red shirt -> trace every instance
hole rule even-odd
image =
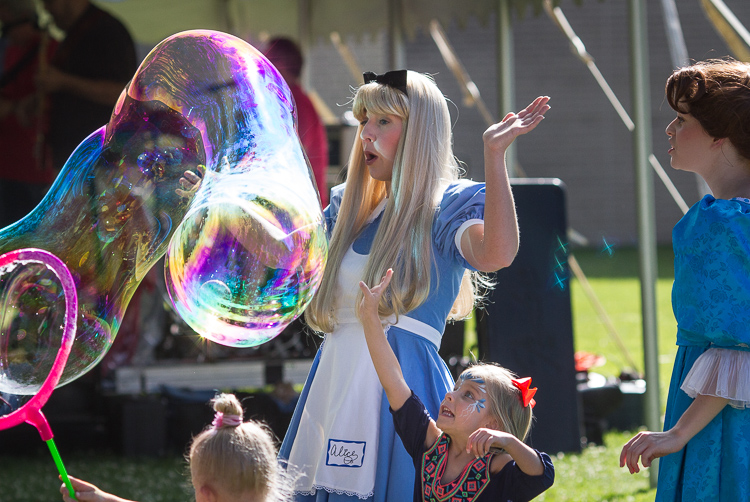
[[[41,110],[41,116],[34,113],[29,124],[22,124],[18,119],[16,113],[12,112],[0,121],[0,149],[3,153],[0,157],[0,179],[42,184],[50,184],[55,178],[52,168],[50,155],[45,154],[42,142],[47,115]],[[29,46],[8,45],[4,55],[3,74],[11,70],[32,50],[37,52],[29,63],[25,64],[12,80],[0,90],[0,98],[17,103],[25,98],[29,98],[37,92],[35,81],[38,65],[38,55],[40,38]],[[49,38],[46,51],[49,56],[53,52],[55,41]],[[38,137],[42,148],[36,153]]]
[[[328,148],[326,131],[311,101],[298,84],[291,84],[290,89],[295,100],[298,120],[297,128],[303,147],[311,165],[319,192],[323,209],[328,205],[329,196],[326,178],[326,173],[328,165]]]

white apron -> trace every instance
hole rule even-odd
[[[332,333],[326,335],[316,373],[310,387],[297,432],[288,459],[289,465],[294,465],[299,476],[295,483],[295,492],[310,495],[321,489],[333,493],[366,499],[373,495],[378,457],[378,446],[380,427],[380,413],[383,391],[369,353],[362,326],[355,314],[355,302],[369,255],[358,254],[350,247],[342,260],[337,281],[336,324]],[[439,348],[442,335],[439,331],[420,321],[401,315],[397,324],[394,318],[385,323],[386,331],[393,325],[424,337]],[[375,220],[385,208],[384,199],[368,218],[368,224]]]
[[[288,460],[302,474],[296,481],[295,492],[312,495],[318,488],[334,493],[367,498],[373,494],[377,460],[379,421],[382,390],[369,354],[361,324],[355,316],[354,305],[359,283],[368,256],[356,253],[350,248],[343,258],[338,280],[338,290],[341,294],[336,303],[351,307],[338,309],[336,313],[337,323],[332,333],[326,335],[316,374],[310,388],[299,426]]]
[[[361,324],[355,316],[354,304],[368,256],[357,254],[351,247],[343,258],[339,273],[337,305],[348,307],[336,309],[337,324],[332,333],[326,335],[316,374],[310,386],[307,399],[288,461],[302,475],[296,480],[295,492],[311,495],[318,490],[365,499],[373,495],[378,455],[380,412],[383,391],[370,356]],[[401,316],[396,326],[426,338],[439,348],[441,335],[436,329],[413,318]]]

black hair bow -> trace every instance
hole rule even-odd
[[[394,88],[408,95],[407,88],[407,70],[395,70],[384,73],[382,76],[369,71],[363,73],[364,83],[366,84],[374,82]]]

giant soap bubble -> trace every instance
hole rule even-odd
[[[108,124],[90,135],[72,154],[48,194],[37,208],[19,222],[0,230],[0,254],[25,247],[51,251],[67,265],[76,283],[79,304],[76,337],[60,382],[61,386],[87,372],[105,355],[116,335],[129,301],[144,275],[166,253],[167,288],[176,310],[199,335],[235,348],[258,345],[274,337],[304,310],[320,282],[327,255],[323,217],[313,178],[295,130],[292,94],[274,67],[253,47],[234,36],[212,31],[188,31],[166,38],[147,56],[120,97]],[[54,351],[44,348],[59,343],[63,297],[40,289],[38,301],[48,304],[44,317],[5,320],[25,334],[13,348],[36,360],[33,374],[24,373],[24,387],[30,395],[39,389],[54,361]],[[0,391],[16,393],[15,377],[24,370],[11,364],[0,369]],[[179,180],[186,170],[204,171],[203,179],[187,195],[179,192]],[[0,287],[0,300],[9,293]],[[40,274],[28,273],[30,282]]]

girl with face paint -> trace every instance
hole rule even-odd
[[[447,392],[440,406],[437,420],[433,420],[419,398],[409,387],[403,377],[400,365],[385,335],[378,312],[378,305],[389,285],[393,272],[389,269],[380,283],[371,289],[363,282],[359,284],[364,297],[359,306],[359,314],[372,360],[389,402],[396,431],[413,460],[416,471],[413,501],[461,500],[480,501],[508,500],[519,501],[531,500],[551,486],[554,480],[554,468],[549,456],[530,447],[523,442],[530,431],[536,388],[530,388],[530,378],[517,379],[510,371],[497,365],[479,363],[465,370],[459,377],[452,391]]]

